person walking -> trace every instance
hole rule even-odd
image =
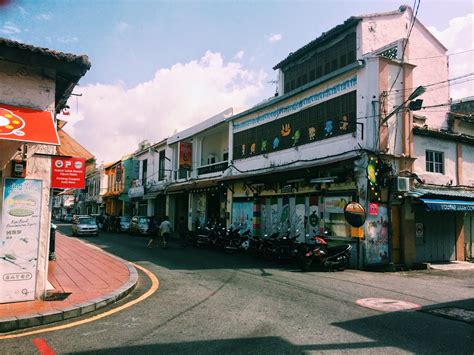
[[[188,232],[188,227],[183,216],[181,216],[179,221],[178,224],[178,231],[180,238],[181,243],[181,247],[184,248],[186,247],[187,237],[189,230]]]
[[[155,217],[151,217],[148,224],[148,232],[150,236],[150,238],[147,244],[147,248],[152,248],[156,243],[156,239],[158,236],[158,230],[156,221]]]
[[[167,216],[165,216],[163,222],[161,223],[159,228],[162,239],[162,248],[164,249],[168,248],[167,247],[168,240],[172,231],[171,223],[169,221],[169,217]]]

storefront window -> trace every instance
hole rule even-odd
[[[350,225],[346,221],[344,215],[344,208],[346,204],[353,200],[347,196],[338,196],[336,197],[324,197],[323,201],[324,205],[324,229],[328,232],[329,236],[334,237],[345,237],[349,238],[351,236],[350,229]]]

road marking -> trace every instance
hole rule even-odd
[[[41,355],[55,355],[55,353],[52,349],[48,344],[45,339],[41,338],[36,338],[32,340],[37,349],[40,354]]]
[[[356,304],[363,307],[379,311],[386,312],[394,312],[406,310],[416,310],[421,309],[420,305],[409,302],[397,300],[381,298],[366,298],[364,299],[360,299],[356,301]]]
[[[145,268],[134,263],[130,263],[145,273],[149,277],[152,282],[150,289],[144,294],[138,298],[118,307],[111,310],[89,318],[71,323],[63,325],[51,327],[51,328],[29,331],[19,334],[12,334],[8,335],[0,336],[0,340],[3,340],[16,338],[49,332],[71,328],[98,320],[119,312],[143,301],[149,297],[158,290],[160,284],[158,279],[152,272]]]

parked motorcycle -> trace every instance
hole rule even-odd
[[[349,244],[345,244],[333,246],[329,246],[325,238],[328,234],[326,232],[322,235],[315,235],[312,239],[314,243],[312,244],[302,244],[298,250],[296,259],[298,265],[302,271],[307,271],[314,267],[324,268],[329,271],[337,270],[342,271],[346,269],[349,266],[352,246]]]

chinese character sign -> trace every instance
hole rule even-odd
[[[183,141],[179,143],[179,165],[180,169],[192,169],[192,143]]]
[[[39,243],[40,219],[41,215],[42,180],[4,178],[2,221],[0,237],[0,303],[34,300],[37,262]]]

